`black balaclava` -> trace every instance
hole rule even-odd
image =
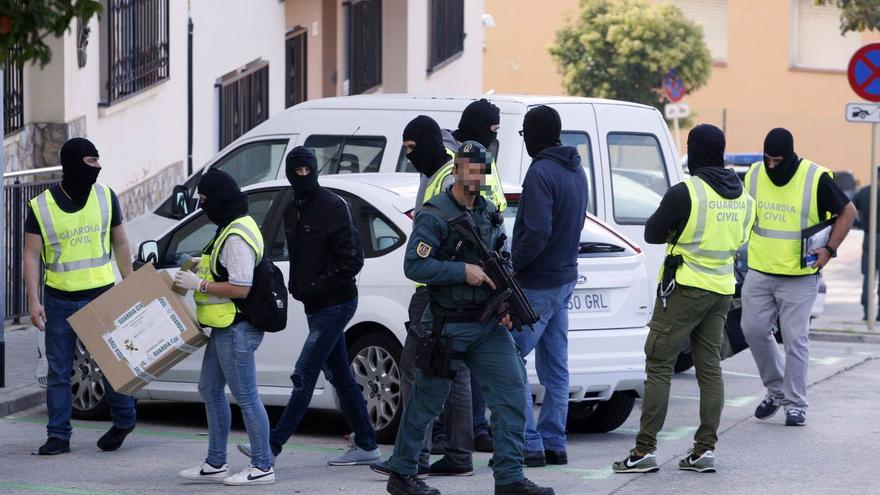
[[[234,220],[248,214],[248,199],[246,194],[241,191],[234,178],[226,172],[218,169],[209,169],[202,177],[198,186],[198,193],[205,195],[206,201],[200,205],[210,221],[218,226],[217,234]]]
[[[726,143],[725,137],[721,129],[709,124],[701,124],[691,129],[688,135],[687,144],[687,164],[689,172],[692,176],[696,176],[699,169],[706,167],[724,167],[724,154]]]
[[[92,142],[84,138],[73,138],[64,143],[60,151],[60,157],[63,173],[62,186],[64,191],[75,201],[82,201],[87,197],[96,181],[101,169],[87,165],[83,160],[84,157],[99,157],[98,151]]]
[[[767,157],[764,158],[765,170],[773,183],[777,186],[781,186],[786,185],[796,171],[797,168],[798,158],[793,149],[793,136],[787,129],[781,128],[774,128],[767,135],[764,142],[764,154],[771,156],[781,156],[783,161],[771,170],[767,165]]]
[[[304,201],[320,187],[318,183],[318,169],[316,156],[312,150],[303,146],[296,146],[288,155],[286,159],[286,175],[294,191],[295,199],[299,202]],[[310,171],[307,176],[301,176],[295,173],[295,169],[303,166],[308,167]]]
[[[459,142],[471,140],[479,143],[488,148],[496,138],[497,133],[491,130],[491,126],[500,124],[500,109],[486,99],[480,99],[469,104],[463,111],[457,130],[452,133],[454,138]]]
[[[561,131],[561,119],[557,111],[550,107],[544,105],[540,105],[529,110],[524,117],[523,126],[523,137],[528,154],[533,158],[537,156],[539,152],[546,148],[553,147],[561,145],[560,137]]]
[[[413,140],[416,144],[415,148],[411,153],[407,153],[406,156],[414,166],[418,172],[428,177],[433,176],[450,158],[443,143],[442,131],[435,120],[425,115],[419,115],[407,124],[403,131],[402,137],[404,141]]]

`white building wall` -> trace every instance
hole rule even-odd
[[[465,9],[464,30],[466,34],[463,53],[459,57],[428,75],[430,32],[430,2],[423,0],[410,0],[408,4],[407,17],[408,28],[407,57],[407,77],[408,81],[407,92],[413,94],[476,94],[482,92],[482,78],[484,29],[482,23],[482,15],[484,11],[484,0],[464,0]]]

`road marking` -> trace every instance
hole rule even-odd
[[[745,373],[729,371],[722,371],[723,374],[727,375],[744,377],[753,378],[760,378],[760,375]]]
[[[817,358],[811,357],[809,361],[822,365],[829,366],[834,365],[840,363],[843,359],[842,357],[830,356],[831,357]]]
[[[737,397],[730,399],[725,399],[725,405],[732,407],[742,407],[750,404],[761,397],[755,396],[743,396],[741,397]],[[670,398],[687,400],[698,401],[701,399],[699,397],[685,396],[674,395],[670,395]]]
[[[89,490],[63,487],[48,485],[35,484],[11,482],[0,481],[0,488],[7,489],[15,489],[31,491],[39,493],[53,493],[75,495],[120,495],[131,492],[113,492]]]
[[[163,431],[139,428],[137,428],[129,435],[180,439],[185,440],[196,440],[204,442],[209,438],[203,433],[194,433],[178,431]],[[283,446],[299,450],[324,453],[338,453],[342,448],[323,447],[291,442],[288,442]],[[15,423],[44,426],[47,419],[26,417],[7,416],[0,419],[0,421],[7,421]],[[90,422],[70,421],[73,426],[80,429],[98,431],[105,431],[112,425],[109,423],[96,423]],[[228,444],[233,445],[237,443],[246,443],[249,441],[247,436],[230,435],[228,439]]]
[[[586,469],[567,467],[549,466],[549,470],[553,471],[578,474],[583,480],[600,480],[605,479],[614,474],[614,473],[610,466],[599,469]]]

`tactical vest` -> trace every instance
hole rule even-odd
[[[436,285],[428,285],[430,299],[432,303],[447,311],[479,311],[491,297],[492,291],[486,284],[475,287],[463,282],[458,284]],[[450,229],[440,245],[435,258],[441,261],[456,261],[479,265],[481,259],[475,246],[454,230]],[[483,201],[484,207],[471,210],[470,214],[479,235],[484,244],[491,249],[500,232],[499,227],[492,227],[492,216],[497,211],[494,205],[482,198],[478,198],[478,202]],[[458,203],[448,188],[444,193],[437,196],[425,203],[422,211],[431,213],[439,217],[442,221],[447,222],[465,211]]]
[[[737,250],[747,239],[753,222],[754,200],[744,191],[735,199],[724,198],[697,176],[684,180],[689,193],[691,204],[690,214],[684,229],[675,243],[670,243],[665,252],[669,255],[682,255],[683,263],[676,272],[675,279],[677,283],[725,295],[732,295],[735,291],[734,258]],[[665,269],[661,267],[661,281]]]
[[[263,238],[258,226],[251,216],[244,216],[235,220],[225,227],[213,242],[206,247],[199,262],[197,274],[201,278],[209,282],[224,281],[220,274],[219,258],[223,245],[230,235],[235,234],[240,235],[254,251],[256,264],[260,261],[263,255]],[[235,322],[238,311],[237,307],[231,299],[203,293],[199,290],[195,290],[194,297],[197,307],[197,317],[201,325],[217,329],[227,328]]]
[[[485,190],[482,191],[484,197],[489,199],[495,206],[497,210],[502,212],[506,209],[507,204],[501,184],[501,179],[494,158],[491,165],[491,174],[486,177]],[[443,183],[446,178],[453,173],[454,163],[454,158],[445,164],[438,172],[434,174],[433,178],[426,187],[423,199],[424,203],[443,192]],[[448,148],[445,149],[450,156],[455,157],[455,152]]]
[[[96,183],[92,188],[84,206],[78,212],[68,213],[60,208],[49,190],[32,199],[30,204],[41,229],[43,248],[41,255],[45,268],[45,282],[47,286],[62,291],[71,292],[98,288],[113,284],[116,280],[111,262],[111,243],[110,239],[111,219],[111,193],[109,187]]]
[[[804,159],[800,162],[794,175],[786,185],[780,187],[773,184],[766,172],[762,162],[754,163],[745,177],[745,182],[751,195],[757,202],[757,217],[749,243],[748,252],[748,266],[763,273],[783,275],[807,275],[817,273],[817,268],[810,267],[801,268],[802,248],[801,231],[820,223],[817,194],[819,182],[823,173],[832,174],[828,169]]]

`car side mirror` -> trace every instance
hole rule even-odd
[[[177,185],[173,188],[172,195],[172,204],[171,211],[174,216],[181,219],[188,215],[192,211],[191,204],[191,196],[187,187],[183,185]]]
[[[135,263],[135,269],[139,268],[145,264],[150,263],[157,264],[159,257],[158,259],[159,250],[157,241],[153,240],[149,240],[143,242],[139,245],[137,259]]]

